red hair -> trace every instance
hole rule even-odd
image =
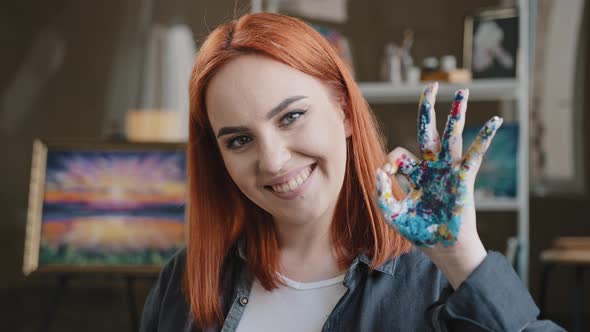
[[[244,196],[227,173],[208,119],[205,103],[205,92],[209,81],[224,64],[243,54],[256,54],[263,55],[288,65],[323,82],[340,102],[352,128],[352,134],[347,143],[347,162],[344,181],[331,226],[331,236],[341,267],[345,268],[364,250],[372,259],[372,269],[390,259],[410,250],[412,244],[386,224],[373,198],[375,186],[375,171],[385,160],[385,145],[373,115],[348,69],[332,47],[321,35],[301,20],[280,14],[257,13],[246,15],[216,28],[202,44],[195,62],[189,86],[190,102],[190,121],[188,151],[188,174],[190,187],[189,232],[184,288],[193,315],[202,328],[222,323],[223,317],[220,304],[222,267],[224,259],[239,237],[244,237],[246,242],[245,252],[248,268],[268,291],[282,284],[277,277],[279,248],[271,216]],[[398,199],[406,195],[394,184],[394,194]]]

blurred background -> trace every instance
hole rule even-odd
[[[497,114],[506,120],[486,158],[477,186],[478,229],[486,247],[505,253],[548,318],[571,330],[590,329],[590,282],[585,267],[590,266],[590,203],[587,166],[590,158],[590,99],[590,64],[588,57],[590,6],[587,1],[529,0],[511,1],[489,0],[415,1],[355,0],[270,0],[70,1],[4,0],[0,5],[0,151],[5,154],[0,165],[0,263],[0,331],[135,331],[144,300],[162,262],[182,244],[184,160],[181,151],[187,136],[188,99],[187,84],[192,62],[202,40],[219,24],[250,11],[282,12],[305,20],[327,37],[351,68],[365,96],[380,121],[390,149],[400,145],[416,152],[416,112],[420,93],[425,81],[438,80],[441,85],[437,104],[438,114],[445,114],[455,89],[470,87],[470,101],[464,139],[471,140],[484,121]],[[150,178],[150,194],[132,189]],[[438,116],[440,129],[447,116]]]

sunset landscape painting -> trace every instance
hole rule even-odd
[[[186,158],[184,150],[168,151],[164,149],[96,151],[88,150],[56,150],[48,149],[46,153],[38,254],[38,266],[94,266],[111,267],[134,266],[158,266],[184,245],[186,187]]]

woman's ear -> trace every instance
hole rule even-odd
[[[352,129],[349,117],[345,115],[344,120],[344,126],[346,138],[347,138],[351,137],[352,133]]]
[[[338,98],[338,104],[340,108],[340,111],[342,116],[345,133],[346,138],[347,138],[351,137],[352,133],[352,128],[349,117],[348,116],[345,111],[347,104],[343,98]]]

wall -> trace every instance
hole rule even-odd
[[[20,1],[3,1],[0,10],[0,43],[4,45],[0,65],[0,92],[10,85],[35,36],[42,28],[51,26],[62,33],[66,42],[66,53],[63,66],[51,79],[34,101],[18,130],[10,134],[0,132],[0,149],[4,154],[1,164],[0,210],[4,214],[0,222],[0,241],[4,249],[0,254],[3,266],[0,276],[0,298],[13,300],[0,302],[1,329],[8,331],[32,331],[38,329],[49,302],[53,279],[24,278],[21,272],[32,140],[36,137],[49,138],[96,138],[104,135],[107,120],[108,96],[113,58],[116,52],[117,36],[125,22],[136,17],[140,13],[125,14],[128,7],[139,1],[53,1],[49,3],[36,0]],[[416,39],[414,54],[417,61],[428,55],[457,54],[460,58],[464,15],[473,7],[496,5],[498,1],[453,0],[453,7],[442,1],[414,0],[407,8],[399,2],[350,0],[350,22],[339,27],[352,41],[358,80],[376,80],[382,47],[386,41],[398,41],[405,27],[415,27]],[[130,329],[123,280],[99,278],[76,280],[64,298],[57,314],[54,330],[67,331],[101,331],[109,328],[114,331]],[[533,295],[537,293],[539,266],[537,259],[540,250],[548,245],[555,235],[590,235],[585,219],[590,212],[589,198],[583,197],[578,199],[555,198],[533,198],[531,202],[531,284]],[[215,25],[233,16],[234,0],[198,1],[178,0],[173,3],[161,1],[154,3],[155,21],[165,23],[176,20],[189,22],[197,40],[201,40]],[[374,110],[382,122],[391,147],[401,145],[415,151],[415,127],[407,124],[416,122],[416,104],[375,106]],[[479,230],[488,248],[502,250],[507,236],[515,234],[515,215],[511,213],[488,213],[479,215]],[[560,320],[567,320],[571,279],[566,269],[556,273],[551,285],[549,315]],[[471,103],[468,115],[469,123],[482,123],[498,109],[496,103]],[[150,283],[142,280],[137,286],[137,303],[141,305]],[[443,112],[451,106],[443,103],[437,108]],[[587,148],[590,138],[587,133],[584,138]],[[585,150],[585,160],[589,161],[590,152]],[[446,116],[439,116],[440,127]],[[585,128],[590,128],[585,118]]]

